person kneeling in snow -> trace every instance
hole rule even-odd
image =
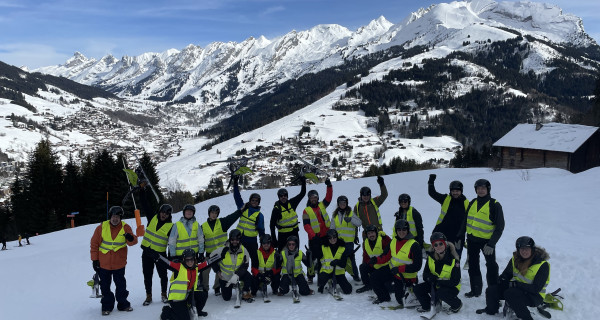
[[[182,256],[184,261],[181,263],[170,261],[166,258],[155,251],[149,253],[155,262],[167,264],[167,268],[173,272],[171,277],[168,298],[168,306],[164,306],[160,318],[162,320],[186,320],[190,319],[190,313],[195,304],[197,315],[204,317],[209,313],[202,311],[205,305],[209,294],[204,289],[201,279],[198,275],[202,270],[208,267],[209,262],[205,261],[198,265],[196,263],[196,252],[192,249],[185,249]]]
[[[221,257],[221,262],[217,265],[216,270],[220,285],[223,299],[225,301],[231,300],[233,292],[233,288],[239,284],[239,282],[243,282],[243,294],[242,299],[248,302],[253,302],[253,297],[250,291],[250,287],[253,281],[251,273],[248,272],[250,257],[248,252],[243,245],[241,245],[242,234],[239,229],[233,229],[229,234],[229,238],[223,247],[218,248],[211,253],[211,258],[216,255]]]
[[[549,256],[545,249],[540,247],[536,247],[533,238],[526,236],[521,236],[516,241],[516,250],[513,254],[513,256],[500,276],[498,285],[489,287],[486,291],[486,308],[477,310],[477,314],[486,313],[492,315],[498,313],[500,299],[504,299],[509,308],[513,310],[518,318],[526,320],[533,319],[527,307],[535,307],[542,304],[546,294],[546,288],[549,282],[550,276],[550,266],[548,262]]]

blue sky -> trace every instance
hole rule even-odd
[[[282,35],[292,30],[305,30],[318,24],[339,24],[353,30],[368,23],[382,15],[391,22],[397,23],[417,9],[435,3],[451,1],[413,0],[209,0],[18,0],[0,0],[0,61],[17,66],[25,65],[31,68],[64,63],[76,50],[89,57],[100,58],[109,52],[118,58],[124,55],[134,56],[146,52],[161,52],[171,48],[181,49],[190,44],[203,46],[216,41],[232,41],[239,42],[251,36],[257,37],[261,35],[271,38]],[[600,0],[550,0],[545,2],[559,5],[565,13],[573,13],[583,19],[585,31],[600,42]]]

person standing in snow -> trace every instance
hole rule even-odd
[[[217,255],[221,256],[221,261],[215,268],[219,281],[223,300],[227,301],[231,300],[233,292],[233,287],[237,285],[239,281],[243,281],[243,294],[242,298],[251,303],[253,297],[250,291],[252,283],[252,277],[248,270],[250,257],[246,248],[241,244],[242,234],[238,229],[233,229],[229,234],[228,240],[223,247],[220,247],[213,251],[210,257]]]
[[[90,252],[93,268],[100,278],[100,287],[102,295],[101,303],[102,307],[102,315],[109,315],[114,308],[115,299],[118,311],[133,311],[130,303],[127,299],[129,293],[126,288],[125,269],[127,262],[127,246],[134,246],[138,241],[131,228],[128,224],[121,220],[124,213],[122,208],[118,206],[114,206],[109,209],[109,220],[103,222],[96,228],[90,242]],[[114,279],[116,289],[114,295],[111,289],[111,283]]]
[[[245,209],[238,210],[222,218],[218,218],[220,213],[220,208],[216,205],[211,205],[208,209],[208,216],[207,221],[203,223],[201,227],[204,235],[204,243],[206,255],[208,257],[216,248],[224,246],[227,239],[227,232],[229,229],[242,214]],[[211,268],[206,268],[202,273],[202,283],[206,292],[209,290],[209,276]],[[215,295],[220,295],[220,287],[218,277],[215,277],[213,288]]]
[[[475,312],[479,314],[484,313],[491,315],[498,313],[499,305],[499,301],[504,299],[509,308],[513,310],[518,319],[529,320],[533,319],[527,307],[535,307],[542,304],[546,295],[546,289],[549,283],[550,277],[550,266],[548,262],[549,256],[545,249],[535,245],[534,240],[528,236],[522,236],[517,239],[515,244],[516,250],[499,278],[498,285],[490,286],[486,289],[486,307]]]
[[[319,193],[315,190],[310,190],[308,193],[308,197],[307,206],[304,210],[302,216],[304,228],[308,235],[310,251],[315,255],[321,251],[321,245],[327,240],[326,235],[330,227],[330,219],[326,211],[326,209],[331,202],[333,192],[332,185],[328,177],[325,181],[327,188],[326,195],[323,201],[319,202]],[[308,271],[308,283],[311,284],[315,275],[315,269],[314,260],[318,260],[319,256],[309,257],[312,261]],[[319,269],[317,265],[316,269]]]
[[[424,248],[424,230],[422,217],[419,211],[415,208],[411,206],[411,198],[409,194],[404,193],[399,195],[398,200],[399,205],[399,209],[394,215],[396,221],[402,219],[408,221],[410,228],[410,232],[422,248]]]
[[[155,251],[149,254],[159,266],[164,264],[173,273],[171,278],[168,299],[168,306],[163,306],[160,318],[162,320],[190,320],[190,309],[195,307],[198,316],[206,317],[209,314],[203,310],[208,297],[207,291],[203,290],[202,284],[199,280],[199,272],[208,267],[206,260],[198,265],[196,260],[197,254],[191,249],[185,249],[182,255],[182,263],[170,261]],[[195,302],[194,306],[191,301]]]
[[[171,216],[173,209],[171,205],[163,203],[156,214],[151,210],[147,212],[146,217],[148,222],[141,245],[142,251],[142,267],[144,280],[144,284],[146,292],[146,299],[143,303],[144,307],[148,305],[152,302],[152,280],[155,266],[160,279],[161,291],[161,299],[164,304],[168,301],[167,292],[167,286],[168,278],[166,265],[155,262],[157,260],[153,258],[155,253],[166,257],[169,236],[173,225]],[[141,194],[145,191],[141,190],[140,199],[144,202],[148,199]]]
[[[359,282],[361,281],[355,259],[354,248],[354,244],[357,239],[357,227],[360,227],[362,223],[359,217],[356,216],[348,205],[348,198],[343,195],[337,198],[337,207],[333,213],[330,225],[332,229],[337,231],[340,237],[344,242],[348,258],[348,262],[345,266],[345,268],[352,276],[354,281]]]
[[[299,204],[306,194],[306,178],[302,176],[300,177],[301,185],[301,190],[299,194],[288,200],[288,189],[282,188],[277,191],[278,200],[274,204],[270,220],[270,227],[273,243],[280,252],[284,248],[288,237],[293,236],[299,237],[298,216],[296,211]],[[276,236],[276,228],[278,232]]]
[[[370,224],[376,226],[378,230],[383,231],[382,222],[379,208],[387,198],[388,194],[387,189],[384,182],[384,178],[380,176],[377,176],[377,182],[380,188],[380,195],[374,198],[371,197],[371,190],[369,187],[365,186],[360,189],[360,195],[357,202],[354,207],[353,211],[360,219],[363,226],[370,225]],[[362,237],[364,241],[366,236],[365,232],[363,232]],[[358,244],[358,238],[357,240],[356,244]]]
[[[168,242],[169,254],[169,258],[181,257],[185,249],[193,249],[198,256],[198,261],[204,261],[204,235],[202,229],[197,221],[195,217],[196,207],[191,204],[186,204],[183,209],[183,214],[179,221],[176,222],[172,227]]]
[[[441,302],[447,303],[450,307],[449,311],[456,314],[462,307],[462,301],[457,297],[461,287],[460,282],[461,278],[460,261],[457,253],[452,243],[447,241],[445,235],[439,232],[434,232],[430,238],[431,244],[433,251],[428,254],[427,261],[423,273],[423,278],[424,282],[417,284],[414,288],[414,292],[421,306],[417,308],[417,312],[428,312],[437,313],[437,306],[431,306],[431,294],[433,289],[435,291],[436,305],[441,304]]]
[[[428,192],[431,198],[441,204],[441,211],[435,226],[432,232],[440,232],[447,236],[448,241],[453,242],[460,258],[465,238],[464,233],[458,234],[462,223],[466,217],[466,212],[469,202],[463,194],[463,186],[462,182],[456,180],[451,182],[449,186],[449,194],[441,194],[436,191],[434,183],[436,179],[436,174],[430,174],[428,182]]]
[[[481,271],[479,265],[480,255],[480,251],[483,252],[487,267],[486,277],[488,287],[497,284],[498,278],[498,265],[496,261],[495,251],[495,247],[503,232],[505,224],[502,207],[499,202],[490,195],[491,189],[491,185],[489,181],[485,179],[480,179],[475,182],[474,187],[477,197],[471,201],[467,210],[467,215],[456,237],[463,235],[466,229],[468,246],[467,253],[471,291],[464,294],[468,298],[480,296],[483,287]]]
[[[243,211],[236,228],[240,231],[242,236],[241,240],[242,244],[248,251],[248,253],[253,264],[258,263],[258,257],[257,253],[258,249],[258,242],[257,237],[263,237],[265,233],[264,222],[264,217],[261,211],[260,202],[262,197],[257,193],[252,193],[249,198],[249,205]],[[238,175],[234,175],[234,182],[233,193],[237,208],[240,209],[245,205],[241,196],[238,183],[239,177]]]

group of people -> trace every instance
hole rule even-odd
[[[369,186],[361,188],[357,203],[352,207],[346,195],[339,196],[330,218],[327,209],[332,202],[333,186],[327,178],[325,196],[321,201],[316,190],[306,191],[306,179],[301,176],[301,191],[291,199],[286,188],[279,189],[270,217],[270,234],[266,234],[260,194],[252,193],[246,203],[241,198],[237,175],[233,177],[233,193],[237,211],[220,218],[220,208],[214,204],[209,207],[207,220],[201,223],[196,220],[194,205],[186,205],[179,221],[172,223],[172,206],[163,204],[155,215],[148,207],[146,191],[142,189],[139,196],[145,208],[148,223],[142,243],[142,261],[146,299],[144,305],[152,304],[152,279],[155,266],[160,279],[162,310],[161,319],[189,319],[189,304],[198,316],[207,316],[203,309],[208,299],[210,270],[216,273],[212,289],[227,302],[232,298],[234,287],[241,291],[243,299],[250,303],[260,290],[264,292],[269,285],[275,295],[286,295],[292,285],[301,296],[315,294],[309,286],[317,275],[317,291],[323,293],[326,286],[334,279],[343,293],[349,294],[354,290],[344,274],[348,272],[355,282],[363,282],[357,293],[373,290],[376,296],[375,304],[390,301],[393,292],[398,308],[416,306],[419,312],[437,312],[444,301],[449,307],[448,312],[458,313],[464,302],[458,297],[461,286],[460,258],[464,247],[467,251],[470,291],[463,295],[468,298],[481,296],[483,285],[479,264],[481,251],[486,261],[487,272],[486,306],[477,313],[498,314],[499,302],[503,298],[519,319],[531,319],[527,306],[537,306],[542,303],[549,278],[548,254],[529,237],[517,238],[514,256],[500,276],[494,250],[504,228],[504,218],[501,204],[491,196],[491,183],[484,179],[476,180],[474,187],[477,197],[469,202],[464,195],[461,181],[451,181],[448,194],[438,193],[435,188],[436,174],[431,174],[428,183],[429,195],[441,205],[441,211],[428,243],[425,243],[423,220],[419,211],[411,205],[411,196],[405,193],[399,195],[395,221],[389,237],[383,227],[380,209],[388,195],[383,177],[377,177],[381,195],[372,198]],[[130,226],[122,221],[123,208],[113,206],[109,211],[109,219],[97,227],[91,241],[91,259],[100,279],[102,315],[110,314],[116,301],[118,311],[132,311],[124,278],[127,248],[138,242]],[[299,231],[301,224],[308,235],[307,251],[301,251]],[[297,207],[307,193],[308,200],[300,221]],[[362,262],[358,267],[354,255],[362,241]],[[116,287],[114,295],[109,288],[113,279]],[[418,275],[425,263],[420,282]],[[172,271],[171,278],[167,278],[167,270]],[[227,232],[238,221],[236,228]]]

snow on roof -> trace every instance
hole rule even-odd
[[[596,127],[572,124],[548,123],[543,125],[540,129],[536,131],[536,124],[519,124],[496,142],[492,145],[502,147],[513,147],[533,149],[556,151],[573,153],[599,129]]]

